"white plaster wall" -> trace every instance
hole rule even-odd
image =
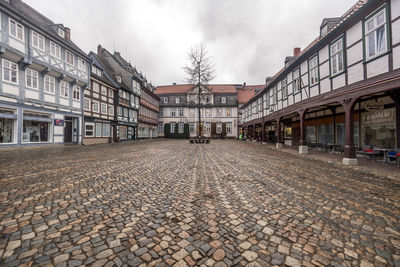
[[[19,41],[12,38],[9,38],[9,45],[19,51],[25,54],[26,54],[25,43]]]
[[[298,92],[298,94],[296,94],[294,98],[296,103],[300,101],[301,101],[301,96]]]
[[[301,63],[300,68],[300,74],[302,75],[308,72],[308,66],[307,61],[305,61]]]
[[[69,106],[69,100],[68,99],[60,98],[60,104],[65,106]]]
[[[359,43],[347,50],[347,66],[349,66],[363,59],[363,51],[362,42]]]
[[[64,133],[63,129],[65,129],[61,126],[55,126],[54,129],[54,135],[62,135]]]
[[[288,83],[292,82],[292,73],[289,73],[287,76],[287,83],[290,84]]]
[[[310,97],[313,97],[318,95],[319,94],[319,90],[318,86],[313,86],[315,87],[311,87],[310,90]]]
[[[331,91],[330,84],[330,79],[325,79],[321,81],[320,82],[320,88],[321,94]]]
[[[308,98],[309,98],[308,91],[309,91],[309,87],[308,86],[303,88],[302,87],[301,93],[302,91],[302,99],[304,100]],[[317,85],[316,87],[318,87]]]
[[[18,96],[19,94],[19,89],[17,85],[13,85],[8,83],[3,83],[2,85],[2,89],[3,93],[6,93]]]
[[[305,74],[301,76],[302,81],[302,85],[300,86],[305,87],[309,85],[309,80],[308,73]]]
[[[295,102],[294,101],[292,96],[289,96],[288,99],[289,105],[291,105]]]
[[[63,120],[64,119],[64,115],[63,114],[55,113],[54,115],[54,119],[59,119]]]
[[[329,50],[328,46],[326,46],[322,48],[319,52],[319,61],[320,63],[325,61],[329,59]]]
[[[25,97],[28,98],[33,99],[37,99],[38,101],[39,97],[39,92],[37,91],[29,90],[25,90]]]
[[[392,38],[392,44],[394,45],[400,42],[400,20],[398,20],[393,23],[392,24],[392,32],[391,30]]]
[[[348,77],[348,83],[349,85],[353,83],[357,82],[361,80],[363,80],[363,65],[364,64],[360,63],[355,65],[354,66],[347,69]]]
[[[397,69],[400,68],[400,46],[399,46],[393,49],[393,69]]]
[[[380,58],[376,59],[372,61],[367,64],[367,78],[370,78],[388,71],[389,70],[388,65],[388,57],[387,55]]]
[[[55,103],[55,96],[53,95],[44,94],[44,101],[48,102]]]
[[[361,39],[362,39],[362,23],[360,20],[359,22],[349,29],[346,33],[346,41],[347,47],[348,47]]]
[[[391,18],[393,19],[399,16],[400,16],[400,0],[391,0]]]
[[[63,143],[63,136],[54,136],[54,142],[57,143]],[[55,128],[57,127],[56,125]]]
[[[73,107],[76,108],[80,108],[81,106],[80,102],[78,101],[73,101]]]
[[[340,75],[333,78],[332,80],[333,84],[332,82],[333,90],[334,90],[341,87],[345,86],[345,75],[344,73]]]
[[[323,64],[319,66],[320,75],[320,79],[324,78],[330,75],[329,68],[329,61],[328,61]]]

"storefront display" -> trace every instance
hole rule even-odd
[[[396,144],[396,133],[395,112],[395,108],[376,111],[370,112],[366,112],[361,114],[362,124],[361,134],[362,138],[362,143],[369,146],[387,148],[394,148]]]
[[[14,112],[6,110],[0,110],[0,143],[13,143],[14,141],[14,128],[15,122],[16,120],[10,117],[14,116]]]
[[[122,141],[123,140],[127,139],[127,127],[125,126],[118,126],[119,130],[119,137]]]

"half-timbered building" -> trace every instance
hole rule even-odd
[[[0,62],[1,66],[0,99],[0,146],[9,146],[43,144],[82,143],[82,93],[89,81],[89,58],[82,50],[71,41],[71,30],[62,24],[56,24],[20,0],[0,1]]]
[[[305,50],[295,49],[293,55],[286,58],[283,67],[263,90],[242,107],[244,115],[244,125],[248,130],[261,127],[264,140],[271,136],[276,136],[278,148],[284,143],[288,145],[299,145],[299,153],[306,153],[309,146],[327,146],[344,150],[344,164],[357,164],[356,147],[400,148],[400,0],[378,0],[374,1],[360,0],[341,17],[324,19],[320,27],[320,34]]]

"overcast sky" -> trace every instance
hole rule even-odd
[[[147,0],[23,0],[56,23],[61,23],[70,28],[72,40],[86,52],[96,51],[98,43],[113,53],[114,47],[151,81],[156,85],[166,85],[174,82],[182,83],[185,78],[182,68],[187,62],[187,53],[191,46],[204,43],[215,65],[216,77],[211,83],[232,83],[263,84],[266,76],[272,76],[282,68],[285,56],[292,55],[294,47],[305,47],[318,36],[320,23],[324,17],[339,17],[354,4],[357,0],[332,0],[328,1],[314,0]]]

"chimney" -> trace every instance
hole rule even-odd
[[[99,44],[97,48],[97,55],[101,57],[102,55],[102,46]]]
[[[243,82],[243,87],[246,87],[246,82]]]
[[[296,46],[293,50],[293,56],[295,57],[299,56],[299,55],[301,52],[301,48],[297,47]]]
[[[69,28],[65,27],[66,36],[65,36],[67,40],[71,40],[71,30]]]

